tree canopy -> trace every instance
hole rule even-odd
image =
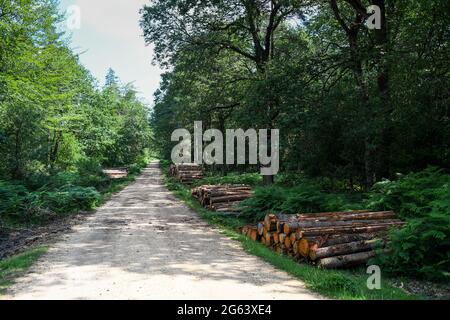
[[[448,166],[449,134],[448,107],[449,79],[448,74],[449,42],[448,19],[445,14],[450,9],[448,1],[425,2],[421,1],[348,0],[284,1],[279,0],[169,1],[154,1],[142,9],[141,25],[147,42],[155,45],[155,60],[168,69],[156,94],[152,121],[161,152],[166,156],[170,155],[169,134],[177,127],[191,128],[194,120],[203,120],[209,128],[280,128],[283,170],[305,172],[311,175],[326,176],[369,187],[381,179],[394,177],[396,173],[418,170],[430,165]],[[380,8],[380,29],[371,29],[365,24],[372,14],[367,9],[371,4]]]

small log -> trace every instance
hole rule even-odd
[[[290,240],[292,244],[298,240],[295,233],[291,233],[289,237],[290,237]]]
[[[380,244],[380,239],[373,239],[375,240],[370,240],[354,242],[347,243],[331,246],[314,249],[311,249],[309,255],[310,259],[314,261],[314,260],[326,258],[336,256],[338,256],[367,251],[374,249]]]
[[[280,244],[284,245],[285,240],[286,236],[287,235],[283,233],[279,233],[279,236],[278,234]]]
[[[340,234],[332,236],[327,237],[326,239],[321,246],[328,247],[326,246],[331,246],[340,244],[354,242],[374,239],[378,237],[383,238],[381,234],[371,233],[365,233],[361,234]]]
[[[278,220],[277,223],[277,232],[282,233],[284,232],[284,226],[285,222],[283,221]]]
[[[324,221],[322,222],[331,221],[341,221],[364,220],[381,220],[394,219],[398,216],[392,211],[384,211],[382,212],[370,212],[354,214],[337,215],[333,216],[327,216],[317,217],[313,215],[305,217],[298,217],[297,219],[301,221]]]
[[[360,226],[375,225],[389,223],[401,223],[402,221],[398,219],[386,219],[382,220],[364,220],[332,221],[329,220],[325,221],[313,221],[311,220],[307,221],[299,220],[301,221],[292,222],[288,223],[288,231],[285,227],[283,231],[294,232],[299,229],[308,228],[319,228],[341,226]]]
[[[310,246],[309,242],[306,238],[302,238],[297,244],[298,248],[298,253],[303,257],[308,257],[309,255],[310,250]]]
[[[367,252],[363,252],[340,256],[325,258],[318,261],[318,265],[323,268],[328,269],[332,269],[347,268],[365,264],[372,258],[376,256],[376,251],[369,251]]]
[[[317,217],[324,217],[333,216],[344,215],[357,214],[371,212],[368,210],[354,210],[356,211],[338,212],[332,212],[316,213],[300,214],[296,215],[296,217],[302,219],[302,218]]]
[[[292,246],[292,244],[289,236],[286,236],[284,240],[284,244],[287,249],[290,249]]]
[[[265,217],[264,221],[264,225],[270,232],[275,231],[277,231],[277,220],[278,222],[276,215],[272,214],[267,214]]]
[[[280,240],[279,242],[279,234],[278,232],[274,232],[273,235],[273,239],[275,244],[279,244]]]
[[[295,255],[299,254],[298,246],[300,241],[296,241],[292,243],[292,248]]]
[[[227,202],[231,202],[242,201],[247,199],[251,196],[250,195],[244,194],[242,195],[234,195],[218,197],[211,197],[210,200],[210,204],[222,203]]]
[[[257,224],[257,227],[258,233],[261,237],[262,236],[264,232],[264,226],[263,222],[261,222]]]
[[[266,239],[265,244],[266,246],[270,246],[273,245],[274,242],[272,233],[268,232],[267,232],[265,237]]]

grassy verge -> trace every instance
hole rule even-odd
[[[4,260],[0,262],[0,296],[5,294],[7,288],[11,286],[16,278],[25,274],[27,270],[31,267],[34,262],[47,251],[48,247],[41,246]]]
[[[421,297],[410,295],[403,291],[390,285],[386,281],[382,281],[382,290],[369,290],[366,285],[368,276],[363,269],[356,269],[351,271],[343,270],[325,270],[306,264],[300,264],[289,257],[276,253],[259,243],[255,242],[240,234],[236,230],[237,227],[242,226],[247,222],[236,217],[224,216],[204,209],[190,194],[190,189],[167,176],[167,165],[162,161],[162,168],[166,176],[165,181],[167,186],[175,195],[198,213],[202,219],[220,228],[222,232],[231,238],[240,242],[244,250],[251,254],[255,255],[270,263],[279,269],[283,270],[303,281],[307,288],[326,297],[337,299],[358,300],[382,300],[386,299],[401,300],[420,299]]]

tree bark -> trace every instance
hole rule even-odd
[[[368,252],[364,252],[334,257],[326,258],[319,260],[318,265],[323,268],[328,269],[335,269],[352,267],[360,265],[365,264],[372,258],[376,256],[376,251],[370,251]]]
[[[314,249],[311,250],[309,255],[310,259],[314,261],[318,259],[321,259],[336,256],[344,255],[366,251],[374,249],[380,245],[380,240],[366,240],[362,241],[346,243],[325,247]]]

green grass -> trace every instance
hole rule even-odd
[[[38,258],[44,254],[49,248],[42,246],[27,251],[7,259],[0,261],[0,295],[5,294],[6,290],[14,283],[14,279],[21,276],[26,273],[26,272]]]
[[[253,255],[257,256],[270,263],[279,269],[283,270],[303,281],[308,289],[329,298],[352,300],[406,300],[419,299],[422,297],[410,295],[400,289],[394,287],[382,280],[382,290],[369,290],[366,285],[368,276],[363,269],[357,269],[349,271],[345,270],[328,270],[320,269],[311,265],[298,263],[288,256],[281,255],[273,251],[259,243],[251,240],[235,231],[237,228],[246,224],[245,220],[235,217],[222,215],[205,209],[191,196],[190,189],[167,176],[167,164],[162,161],[162,169],[166,175],[165,182],[168,188],[180,199],[199,214],[202,219],[218,227],[225,234],[229,237],[240,242],[244,250]]]

